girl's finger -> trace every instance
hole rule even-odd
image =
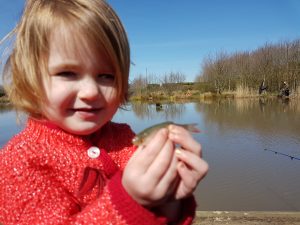
[[[176,147],[175,153],[177,158],[186,165],[191,170],[195,171],[200,177],[205,176],[208,170],[208,165],[206,161],[205,161],[197,155],[189,151],[183,149],[177,148]]]
[[[168,196],[173,195],[178,184],[179,178],[177,170],[177,166],[178,162],[177,158],[174,153],[172,157],[172,161],[168,169],[164,175],[162,177],[157,185],[157,190],[163,192],[167,194]]]
[[[139,146],[136,152],[137,153],[132,156],[138,165],[139,163],[142,168],[143,168],[143,172],[146,172],[157,156],[160,152],[168,138],[168,130],[166,129],[161,129],[153,136],[152,140],[149,141],[146,146]]]
[[[201,146],[192,136],[189,131],[188,131],[182,127],[174,125],[171,125],[167,128],[169,128],[169,137],[173,142],[178,144],[182,146],[182,148],[186,149],[186,150],[194,152],[196,154],[201,156],[202,153]]]
[[[207,170],[205,168],[204,171],[206,172],[199,174],[194,170],[190,170],[190,168],[182,162],[179,162],[177,167],[178,173],[181,179],[176,193],[175,198],[178,199],[184,198],[189,196],[193,193],[201,179],[203,179],[206,174]]]
[[[158,183],[159,183],[162,178],[168,171],[174,157],[174,147],[173,143],[169,140],[167,140],[164,145],[160,150],[156,157],[149,166],[147,171],[146,174],[148,176],[157,181],[156,185]]]
[[[177,191],[175,195],[175,199],[181,199],[190,196],[196,188],[197,184],[196,180],[192,179],[191,180],[192,176],[191,171],[189,171],[183,162],[179,162],[177,168],[179,175],[181,179],[177,189]],[[189,179],[188,181],[186,180]],[[183,179],[184,178],[186,179]]]
[[[186,186],[184,187],[190,188],[188,189],[193,190],[197,185],[200,180],[200,176],[194,171],[189,169],[184,163],[180,162],[179,163],[177,167],[178,172],[181,178],[181,182]]]

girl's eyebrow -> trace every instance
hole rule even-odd
[[[69,70],[78,70],[80,67],[78,63],[74,62],[70,62],[72,61],[68,62],[64,62],[50,65],[48,67],[49,72],[52,74],[62,71]]]

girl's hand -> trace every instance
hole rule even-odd
[[[174,145],[172,141],[168,139],[169,130],[165,128],[158,131],[145,146],[139,146],[136,151],[130,159],[124,170],[122,181],[123,186],[130,196],[140,204],[146,206],[152,207],[164,203],[172,194],[173,196],[176,186],[176,177],[178,177],[177,170],[177,157],[174,156]]]
[[[178,159],[177,170],[180,177],[179,183],[175,192],[175,199],[181,199],[189,196],[193,193],[196,188],[198,184],[205,176],[208,170],[208,165],[202,158],[202,154],[201,145],[195,140],[193,138],[189,132],[185,129],[179,126],[173,125],[169,125],[169,139],[175,143],[181,146],[181,148],[176,149],[175,152]]]

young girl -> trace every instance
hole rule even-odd
[[[206,174],[208,167],[206,162],[201,159],[201,147],[184,128],[173,125],[159,131],[145,146],[134,147],[131,142],[134,134],[127,124],[115,124],[110,121],[120,105],[126,101],[130,61],[127,37],[119,18],[104,0],[28,0],[22,18],[10,36],[15,40],[12,52],[7,63],[11,72],[5,74],[8,97],[18,110],[28,114],[28,120],[23,131],[11,139],[0,153],[0,223],[5,224],[166,224],[191,224],[195,211],[195,205],[192,194],[198,183]],[[182,149],[174,151],[175,144],[180,145]]]

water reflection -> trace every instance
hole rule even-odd
[[[17,122],[17,118],[16,114],[12,109],[12,107],[0,107],[0,148],[13,136],[19,132],[22,129],[23,125],[21,122]]]
[[[261,134],[272,133],[281,133],[287,135],[291,134],[297,136],[300,134],[300,119],[299,115],[300,111],[300,105],[296,101],[292,102],[283,102],[279,99],[227,99],[223,100],[202,102],[196,105],[196,111],[202,113],[208,123],[217,123],[220,129],[225,129],[229,127],[232,129],[252,129]]]
[[[185,111],[185,104],[173,103],[150,103],[140,102],[136,102],[130,105],[132,110],[138,118],[143,119],[153,119],[159,117],[157,116],[161,116],[163,119],[168,120],[180,119]]]
[[[242,209],[251,210],[295,210],[300,210],[300,190],[299,192],[300,179],[297,172],[300,168],[300,161],[295,159],[300,157],[300,119],[299,115],[300,109],[296,101],[292,100],[288,102],[277,99],[227,99],[223,100],[202,102],[195,105],[196,111],[203,116],[207,130],[204,138],[201,140],[205,148],[210,150],[206,153],[207,159],[211,166],[210,176],[207,187],[210,191],[202,196],[207,204],[208,209],[212,209],[217,205],[219,210],[226,210],[227,206],[225,202],[231,202],[232,205],[231,210],[238,210]],[[240,202],[236,200],[238,198]]]

